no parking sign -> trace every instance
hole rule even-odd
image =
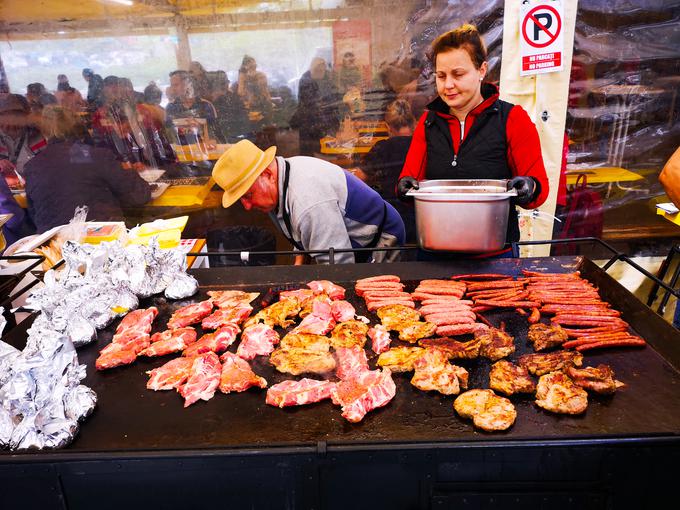
[[[564,49],[563,34],[563,9],[562,2],[556,0],[530,4],[527,0],[521,4],[520,17],[520,28],[521,76],[546,73],[563,70],[562,62]]]

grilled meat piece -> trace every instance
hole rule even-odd
[[[356,311],[352,304],[344,300],[337,300],[332,302],[331,307],[332,315],[334,319],[338,322],[345,322],[354,319]]]
[[[180,329],[168,330],[161,333],[156,333],[151,336],[151,345],[139,353],[140,356],[161,356],[185,350],[191,344],[195,342],[197,338],[197,333],[195,329],[191,328],[178,328]]]
[[[458,396],[454,402],[454,410],[462,417],[472,419],[475,426],[486,431],[495,431],[506,430],[511,427],[516,418],[516,411],[512,403],[507,398],[496,395],[491,389],[474,389],[465,392]]]
[[[574,367],[568,367],[566,370],[567,375],[571,378],[576,385],[591,391],[602,394],[609,394],[613,393],[619,388],[626,385],[622,382],[614,379],[614,371],[607,365],[601,364],[596,367],[586,367],[582,369],[578,369]]]
[[[482,330],[475,332],[475,339],[481,343],[480,356],[496,361],[509,355],[515,351],[514,341],[513,337],[501,330],[494,328],[487,328],[486,330]]]
[[[220,308],[207,317],[202,320],[201,325],[202,329],[216,329],[229,323],[240,324],[249,317],[254,308],[247,303],[238,303],[233,306],[224,308]]]
[[[543,409],[556,413],[565,414],[578,414],[583,413],[586,409],[588,404],[587,393],[584,389],[578,386],[563,372],[552,372],[540,377],[537,387],[536,396],[536,404]]]
[[[342,287],[328,280],[320,280],[316,281],[312,281],[306,284],[308,287],[318,294],[322,293],[328,295],[331,300],[340,300],[344,299],[345,295],[345,288]]]
[[[355,345],[363,347],[366,342],[369,326],[362,322],[357,320],[351,320],[339,324],[334,328],[331,334],[331,343],[334,348],[343,347],[350,347]]]
[[[526,368],[518,366],[506,360],[502,360],[493,364],[490,373],[490,388],[508,396],[518,393],[533,393],[536,388],[534,381],[530,377]]]
[[[445,352],[434,348],[425,349],[425,353],[414,362],[415,372],[411,380],[411,384],[423,391],[431,391],[433,390],[446,395],[457,395],[461,388],[467,388],[468,380],[468,372],[463,368],[449,363],[447,356]]]
[[[379,308],[376,313],[381,320],[382,325],[386,327],[389,330],[399,331],[404,328],[403,324],[412,321],[418,321],[420,318],[420,313],[413,309],[407,306],[396,304],[394,305],[389,305]]]
[[[291,332],[284,336],[281,340],[279,348],[284,350],[294,348],[304,348],[321,352],[329,351],[331,345],[331,341],[328,337],[321,335],[305,333],[299,333]]]
[[[556,352],[541,354],[529,354],[521,356],[518,361],[519,365],[525,367],[532,375],[541,376],[549,373],[558,371],[570,366],[582,366],[583,355],[577,352],[561,350]]]
[[[225,352],[229,346],[233,344],[240,330],[238,326],[231,322],[212,333],[203,335],[198,341],[185,348],[182,355],[188,357],[193,357],[203,353],[211,351],[217,353]]]
[[[393,372],[406,372],[414,370],[414,361],[423,354],[424,349],[420,347],[396,347],[380,354],[377,362],[378,366],[388,368]]]
[[[342,417],[353,423],[359,422],[371,410],[384,406],[392,400],[396,393],[396,387],[388,368],[381,371],[365,371],[354,377],[338,382],[331,390],[331,397],[334,404],[342,406]]]
[[[481,341],[474,339],[467,342],[460,342],[447,337],[440,338],[432,338],[419,340],[418,344],[424,347],[433,347],[442,350],[446,353],[449,360],[454,359],[475,359],[479,357],[481,346]]]
[[[413,343],[417,342],[419,339],[429,337],[435,334],[437,328],[436,324],[430,322],[414,321],[405,321],[401,324],[401,328],[399,331],[399,339]]]
[[[336,322],[332,315],[330,304],[322,302],[314,302],[312,310],[312,313],[308,314],[297,327],[293,329],[293,333],[307,333],[311,334],[324,335],[332,330],[336,323]]]
[[[313,313],[313,309],[320,303],[331,305],[332,303],[331,299],[325,294],[315,294],[309,298],[304,300],[304,302],[300,302],[300,306],[301,308],[298,314],[300,318],[304,318]]]
[[[372,340],[372,349],[374,352],[379,354],[387,351],[389,348],[391,342],[390,333],[384,326],[380,325],[376,325],[376,326],[368,330],[368,335]]]
[[[336,367],[336,362],[334,357],[328,350],[324,351],[305,347],[294,347],[289,349],[277,349],[273,351],[270,357],[270,362],[275,366],[278,371],[295,375],[299,375],[303,373],[311,373],[322,374],[333,371]]]
[[[528,338],[533,344],[534,350],[538,352],[559,346],[569,339],[567,332],[560,325],[548,325],[541,323],[531,324],[528,333]]]
[[[261,388],[267,387],[267,381],[263,378],[255,374],[247,361],[230,352],[225,352],[220,358],[222,366],[219,390],[224,393],[237,392],[242,392],[254,386]]]
[[[301,405],[317,402],[331,397],[331,389],[334,388],[336,383],[305,378],[298,381],[289,380],[273,385],[268,389],[266,397],[266,404],[282,408],[286,406]]]
[[[125,330],[132,329],[142,331],[149,334],[151,330],[151,325],[158,312],[158,308],[152,306],[147,309],[139,309],[129,312],[120,322],[116,329],[116,333],[120,333]]]
[[[242,304],[248,304],[255,300],[259,295],[259,293],[252,293],[236,290],[229,290],[225,291],[208,291],[207,293],[210,297],[214,305],[219,308],[230,308]]]
[[[260,323],[266,324],[272,328],[278,326],[282,328],[286,328],[295,322],[287,319],[296,315],[300,312],[300,307],[297,299],[291,298],[279,301],[260,311],[245,322],[244,327],[246,327]]]

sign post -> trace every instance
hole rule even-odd
[[[520,75],[525,76],[559,71],[563,69],[564,42],[563,37],[563,8],[561,0],[554,0],[531,4],[527,1],[521,3],[520,18],[520,46],[521,62]]]

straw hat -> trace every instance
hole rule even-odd
[[[223,207],[227,208],[241,198],[253,184],[259,176],[269,165],[274,159],[276,152],[276,146],[269,147],[265,152],[248,140],[242,140],[230,147],[217,161],[212,171],[212,175],[215,181],[224,191],[222,201]]]

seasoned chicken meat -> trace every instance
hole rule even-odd
[[[512,336],[496,328],[490,328],[475,332],[475,339],[481,343],[480,356],[496,361],[513,353],[515,350],[514,340]]]
[[[419,340],[419,345],[426,347],[433,347],[445,351],[449,359],[475,359],[480,356],[481,342],[477,339],[466,342],[460,342],[447,337],[441,338],[432,338]]]
[[[397,304],[380,307],[376,312],[381,321],[382,324],[389,330],[399,331],[410,324],[403,325],[407,323],[420,320],[420,313],[413,309],[403,305]]]
[[[331,333],[331,343],[334,348],[343,347],[351,347],[355,345],[363,347],[367,340],[367,335],[369,328],[369,326],[362,322],[357,320],[350,320],[348,321],[337,324]]]
[[[449,363],[447,356],[445,352],[434,348],[425,349],[425,353],[414,362],[415,372],[411,382],[415,387],[423,391],[435,391],[447,395],[457,395],[461,388],[466,389],[468,382],[468,372],[463,368]]]
[[[613,393],[619,388],[626,385],[622,382],[614,379],[614,373],[610,366],[601,364],[597,367],[586,367],[582,369],[578,369],[574,367],[567,367],[566,372],[575,384],[587,390],[602,394],[609,394]]]
[[[532,375],[541,376],[553,372],[558,371],[570,366],[581,366],[583,358],[582,354],[578,352],[561,350],[556,352],[541,354],[529,354],[521,356],[518,361],[520,366],[525,367]]]
[[[414,370],[414,361],[423,354],[424,349],[419,347],[396,347],[380,354],[377,362],[378,366],[388,368],[393,372],[406,372]]]
[[[405,341],[412,343],[414,343],[422,338],[430,337],[436,333],[437,325],[433,323],[420,321],[405,321],[401,324],[401,328],[399,331],[399,339]]]
[[[551,412],[563,414],[578,414],[583,413],[586,409],[588,404],[587,393],[584,389],[578,386],[563,372],[553,372],[541,376],[537,385],[536,398],[536,404],[540,407]]]
[[[328,337],[321,335],[302,333],[294,333],[290,332],[281,339],[279,348],[283,349],[300,348],[304,348],[321,352],[325,352],[329,351],[331,343]]]
[[[527,337],[532,343],[535,351],[542,351],[559,346],[563,343],[568,340],[568,334],[560,325],[549,325],[540,323],[530,325]]]
[[[454,408],[461,417],[472,419],[475,426],[486,431],[495,431],[506,430],[512,426],[516,418],[516,411],[512,403],[507,398],[496,395],[491,389],[474,389],[465,392],[458,396],[454,402]]]
[[[278,371],[295,375],[299,375],[303,373],[310,373],[323,374],[335,370],[336,366],[336,361],[332,354],[328,351],[324,351],[300,347],[296,347],[288,349],[277,349],[270,355],[270,362],[275,366]]]
[[[509,396],[518,393],[533,393],[536,388],[534,381],[530,377],[526,368],[518,366],[506,360],[501,360],[492,365],[490,373],[490,388],[496,391]]]
[[[295,322],[288,319],[297,315],[300,309],[297,299],[291,298],[276,302],[260,311],[245,322],[244,328],[255,324],[262,323],[266,324],[271,327],[278,326],[282,328],[286,328]]]

